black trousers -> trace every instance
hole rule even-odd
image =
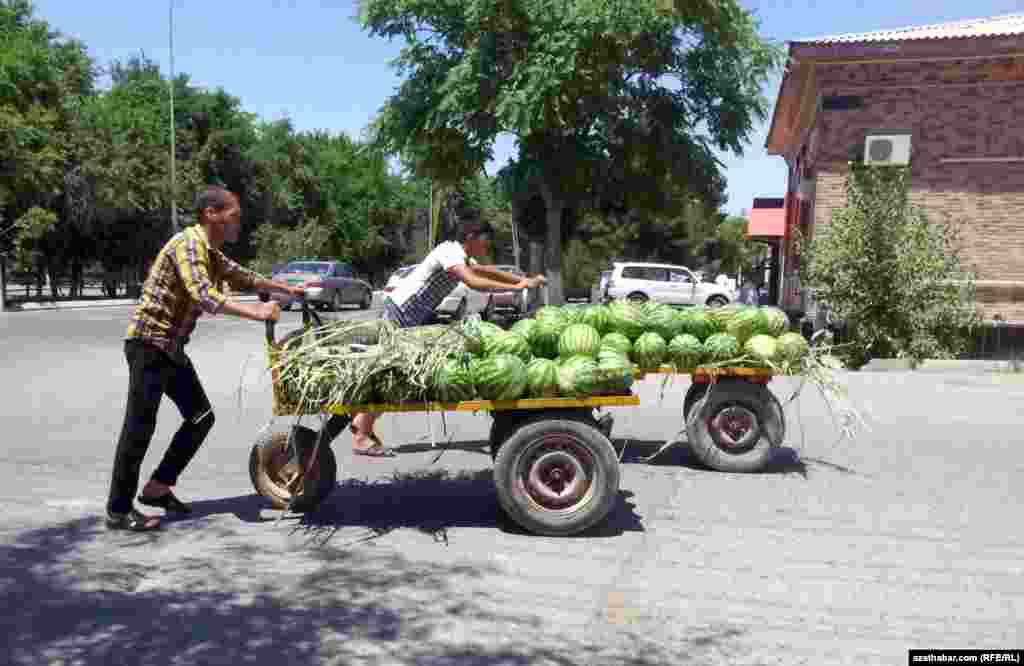
[[[132,510],[134,497],[138,489],[140,469],[155,430],[158,411],[163,395],[169,395],[185,421],[174,436],[169,447],[151,478],[171,486],[176,485],[179,476],[194,456],[212,427],[215,419],[212,408],[194,368],[188,358],[183,355],[181,362],[176,362],[164,351],[138,340],[128,340],[125,344],[125,353],[130,373],[129,388],[125,417],[116,451],[107,509],[118,514]]]

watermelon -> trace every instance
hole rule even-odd
[[[723,362],[732,360],[740,357],[741,347],[737,339],[733,336],[727,333],[717,333],[707,338],[703,343],[704,351],[704,358],[710,362]]]
[[[809,352],[809,346],[807,341],[801,334],[793,332],[783,334],[777,338],[777,356],[780,361],[792,364],[801,362],[806,357]]]
[[[558,356],[558,350],[559,340],[565,327],[561,319],[549,318],[536,320],[536,323],[532,331],[531,346],[534,356],[544,358],[553,359]]]
[[[776,338],[768,335],[759,334],[751,337],[744,345],[744,353],[759,363],[765,365],[771,364],[777,361],[778,349],[778,343]]]
[[[727,332],[728,324],[730,320],[743,306],[735,304],[731,304],[719,307],[711,307],[706,309],[707,314],[712,324],[712,329],[713,333],[722,333]]]
[[[563,361],[560,365],[558,371],[558,381],[560,393],[565,396],[572,397],[584,397],[596,394],[600,391],[600,385],[597,364],[593,358],[582,356],[573,356]]]
[[[708,314],[707,309],[701,306],[690,308],[684,313],[682,321],[682,333],[686,333],[695,337],[702,342],[715,332],[713,323]]]
[[[620,333],[611,332],[607,334],[602,338],[601,345],[601,349],[607,349],[616,351],[622,353],[628,357],[632,351],[633,345],[628,338]]]
[[[641,369],[652,369],[659,368],[664,361],[667,348],[667,344],[664,338],[656,332],[650,331],[641,335],[634,344],[633,349],[633,359]]]
[[[593,327],[586,324],[572,324],[560,335],[558,346],[559,356],[566,358],[574,356],[581,356],[596,357],[601,345],[601,336]]]
[[[597,359],[598,375],[601,392],[616,395],[627,394],[634,381],[634,371],[635,367],[626,355],[609,349],[604,349],[598,353]]]
[[[484,353],[486,339],[491,336],[498,333],[504,333],[504,330],[497,325],[474,318],[465,320],[462,325],[462,330],[467,339],[467,348],[470,352],[478,355]]]
[[[433,377],[433,392],[437,399],[444,402],[457,402],[471,400],[475,397],[475,391],[473,377],[469,366],[463,359],[447,359],[435,370]]]
[[[538,321],[545,320],[549,320],[564,321],[566,314],[562,308],[558,306],[551,306],[549,305],[540,307],[535,313],[533,318]]]
[[[646,331],[652,331],[659,334],[664,340],[669,340],[681,332],[681,322],[679,313],[673,308],[665,304],[657,303],[647,308],[644,320],[644,324]]]
[[[752,307],[737,310],[727,322],[725,331],[737,339],[740,344],[742,345],[753,336],[764,330],[767,326],[760,308]]]
[[[669,361],[675,365],[679,371],[689,371],[700,365],[704,351],[702,342],[696,337],[690,334],[684,333],[673,338],[669,343],[667,353]]]
[[[626,300],[615,300],[608,306],[610,330],[622,334],[632,341],[638,338],[644,331],[644,317],[642,308]]]
[[[761,332],[767,335],[777,337],[788,331],[790,326],[790,322],[788,317],[784,311],[776,307],[770,306],[760,308],[762,313],[764,328]]]
[[[565,306],[563,309],[565,323],[569,325],[584,323],[583,320],[586,308],[578,306]]]
[[[558,363],[554,360],[538,358],[531,361],[527,366],[527,394],[531,397],[539,398],[546,397],[557,397],[559,393],[558,372]]]
[[[537,321],[533,319],[521,319],[514,324],[509,330],[514,333],[521,335],[529,342],[532,344],[533,334],[534,329],[537,325]]]
[[[608,311],[606,307],[601,305],[593,305],[584,308],[580,323],[588,324],[596,329],[601,335],[605,335],[610,329],[609,325],[610,319]]]
[[[522,335],[509,331],[503,331],[489,336],[484,339],[484,356],[492,356],[500,354],[511,354],[520,358],[524,363],[528,363],[532,359],[533,355],[532,351],[528,342]]]
[[[471,364],[470,368],[478,394],[483,398],[489,400],[515,400],[522,396],[527,386],[527,373],[526,366],[519,357],[509,354],[500,354],[479,359],[475,359]]]

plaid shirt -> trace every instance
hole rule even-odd
[[[140,339],[161,349],[174,357],[181,357],[183,349],[203,312],[218,314],[228,298],[222,293],[224,281],[237,290],[252,289],[259,276],[226,257],[221,251],[210,246],[205,229],[198,225],[194,225],[177,234],[166,243],[154,261],[143,286],[141,298],[127,331],[127,339]]]

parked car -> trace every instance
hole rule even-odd
[[[678,306],[705,305],[714,307],[726,305],[736,299],[736,292],[727,286],[701,280],[695,272],[684,266],[652,263],[628,262],[615,262],[606,282],[599,300],[604,301],[620,298],[626,298],[636,301],[656,301]]]
[[[367,309],[372,305],[373,293],[372,286],[366,281],[356,277],[350,265],[335,261],[302,260],[291,262],[275,270],[273,274],[273,279],[297,286],[302,285],[306,287],[306,300],[312,305],[318,306],[322,309],[339,310],[343,305],[357,304],[361,309]],[[296,299],[284,294],[272,293],[271,298],[281,303],[282,309],[289,310]]]

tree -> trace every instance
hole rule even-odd
[[[691,193],[708,201],[721,197],[723,183],[711,147],[740,153],[756,119],[764,116],[768,105],[760,93],[761,85],[780,53],[757,37],[755,20],[733,0],[670,4],[648,0],[569,0],[557,3],[538,0],[448,2],[444,0],[363,0],[360,17],[370,34],[407,41],[396,66],[408,77],[387,102],[374,126],[376,140],[390,152],[409,155],[419,174],[450,184],[478,172],[490,157],[494,140],[502,131],[516,135],[519,154],[511,180],[521,203],[538,197],[543,201],[546,265],[554,302],[561,302],[562,224],[569,211],[588,204],[596,189],[617,191],[629,208],[666,209],[673,201],[663,193],[684,182]]]
[[[927,358],[949,358],[963,352],[978,318],[974,303],[974,278],[963,266],[959,223],[949,220],[929,221],[921,210],[910,203],[908,195],[909,168],[868,166],[851,163],[846,185],[848,204],[833,214],[832,223],[820,231],[804,250],[803,281],[815,292],[817,299],[848,324],[849,340],[845,355],[850,367],[858,368],[877,357],[909,358],[914,365]]]

